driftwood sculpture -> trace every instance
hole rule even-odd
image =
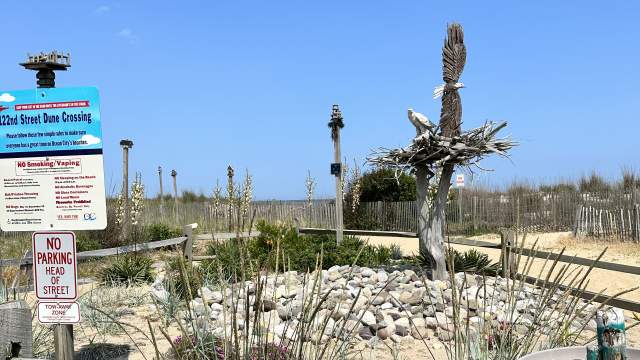
[[[415,174],[417,185],[417,203],[419,216],[418,229],[420,253],[427,256],[431,264],[432,278],[443,280],[447,278],[444,248],[445,230],[445,210],[455,166],[470,167],[474,165],[481,169],[477,163],[486,156],[494,153],[507,157],[507,151],[517,144],[507,138],[497,138],[497,133],[506,126],[506,122],[498,124],[487,122],[481,127],[465,132],[461,132],[462,111],[461,98],[458,90],[465,87],[459,80],[466,61],[466,52],[462,26],[454,23],[448,26],[448,32],[443,49],[443,85],[436,87],[433,98],[443,97],[439,126],[432,124],[426,116],[409,109],[408,118],[416,129],[416,136],[408,147],[397,149],[379,149],[368,159],[369,163],[379,166],[396,168],[399,172],[409,170]],[[437,186],[435,199],[429,200],[429,184],[434,179]]]

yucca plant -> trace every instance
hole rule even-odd
[[[478,251],[473,248],[462,253],[454,249],[450,248],[449,250],[453,256],[453,268],[454,272],[466,272],[478,274],[492,275],[494,276],[497,274],[499,267],[497,263],[492,263],[487,254]]]
[[[136,284],[153,282],[154,277],[152,267],[152,260],[146,256],[138,254],[129,254],[120,256],[112,263],[101,271],[101,276],[103,281],[107,283],[128,284]]]
[[[451,248],[447,248],[447,256],[451,261],[447,261],[447,270],[454,273],[463,272],[483,275],[497,275],[499,268],[499,264],[491,262],[487,254],[482,253],[474,249],[471,249],[463,253]],[[426,270],[430,269],[430,256],[426,253],[421,253],[414,257],[414,263]]]

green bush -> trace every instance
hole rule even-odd
[[[451,248],[446,249],[447,256],[446,265],[448,271],[451,271],[450,264],[453,264],[453,272],[464,272],[477,274],[494,275],[498,273],[499,268],[498,264],[494,263],[492,264],[487,254],[471,249],[463,253]],[[415,262],[419,265],[427,269],[431,266],[428,253],[421,253],[415,257]]]
[[[396,260],[401,260],[403,257],[403,253],[399,245],[395,244],[392,244],[390,249],[391,251],[391,259]]]
[[[164,240],[179,237],[183,235],[180,228],[173,228],[165,224],[161,223],[157,223],[151,225],[146,228],[146,236],[149,241],[153,241]]]
[[[416,183],[414,177],[406,173],[400,173],[397,180],[395,170],[391,169],[379,168],[364,173],[361,180],[361,193],[360,200],[363,202],[388,201],[412,201],[416,199]]]
[[[138,254],[129,254],[120,256],[112,263],[101,271],[102,280],[107,283],[130,284],[148,283],[153,281],[154,277],[151,265],[152,265],[152,261],[149,257]]]
[[[334,235],[298,235],[294,227],[285,225],[273,225],[262,221],[257,223],[257,229],[261,234],[254,238],[242,241],[235,239],[225,242],[211,244],[208,249],[208,255],[213,255],[216,259],[205,262],[207,273],[213,277],[219,277],[220,268],[224,277],[241,276],[243,269],[247,278],[255,271],[263,269],[275,270],[277,250],[279,255],[279,270],[283,270],[283,262],[288,270],[306,271],[315,269],[320,254],[322,251],[322,267],[326,269],[335,265],[350,265],[354,263],[361,266],[375,266],[387,264],[391,258],[392,252],[390,247],[368,245],[356,237],[346,236],[338,247]],[[242,259],[251,259],[243,263],[238,260]]]
[[[102,249],[103,247],[99,239],[94,236],[94,234],[85,232],[76,232],[76,249],[78,252],[95,250]]]
[[[207,280],[212,281],[227,280],[238,281],[242,280],[244,273],[244,279],[252,278],[253,270],[257,269],[255,260],[251,261],[249,256],[247,250],[241,240],[235,239],[231,239],[223,242],[215,242],[209,245],[206,253],[211,256],[215,256],[215,259],[204,261],[202,265],[203,270],[206,272]]]
[[[167,264],[167,269],[164,284],[166,289],[171,293],[183,299],[192,299],[198,296],[198,291],[203,285],[203,269],[199,267],[194,267],[190,264],[181,256],[177,256],[169,261]]]
[[[463,253],[461,253],[454,249],[449,250],[453,253],[454,267],[454,272],[465,272],[489,275],[496,275],[498,271],[498,264],[492,264],[487,254],[478,251],[474,249],[471,249]]]

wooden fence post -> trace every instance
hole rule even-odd
[[[187,238],[183,245],[183,254],[186,259],[190,264],[193,260],[193,244],[194,242],[193,229],[197,228],[198,224],[194,222],[193,224],[185,225],[183,228],[183,233]]]
[[[473,198],[472,213],[473,220],[473,224],[474,236],[477,230],[477,200],[478,200],[476,195],[474,195]]]
[[[515,268],[515,258],[513,253],[514,241],[514,232],[510,231],[502,231],[501,234],[501,258],[502,276],[505,278],[511,277],[512,275],[516,274],[518,269]]]
[[[54,332],[54,343],[56,358],[56,360],[73,360],[74,356],[74,348],[73,329],[73,325],[65,324],[55,325]]]

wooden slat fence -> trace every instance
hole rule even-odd
[[[542,192],[526,193],[493,193],[464,189],[454,191],[446,210],[447,230],[450,235],[468,235],[498,231],[516,226],[522,231],[532,232],[553,231],[573,231],[577,237],[588,237],[640,241],[640,192],[614,191],[596,194],[583,194],[571,192],[546,193]],[[177,227],[185,223],[199,222],[202,232],[234,231],[238,222],[237,210],[232,208],[231,215],[224,203],[216,210],[211,201],[179,203],[176,213],[173,201],[165,201],[162,209],[158,200],[147,200],[139,222],[144,225],[162,223]],[[254,201],[246,211],[245,228],[252,217],[254,222],[264,220],[270,223],[284,222],[291,223],[297,222],[300,226],[328,228],[335,228],[335,204],[333,200],[314,200],[310,205],[305,201]],[[362,220],[360,228],[371,230],[416,232],[417,228],[418,212],[414,201],[399,202],[363,202],[356,214],[345,214],[345,218],[356,217]],[[23,240],[30,235],[24,233],[0,233],[0,241]],[[112,215],[116,204],[111,200],[108,205]],[[350,207],[345,207],[345,213],[352,211]]]

